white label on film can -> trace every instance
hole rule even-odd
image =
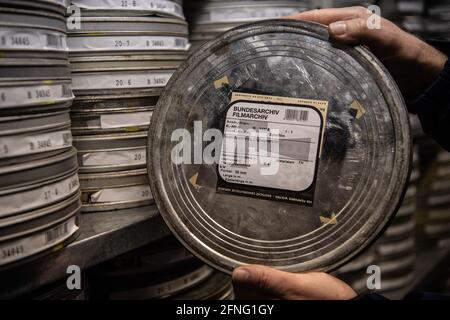
[[[0,142],[0,159],[34,154],[68,148],[68,147],[72,146],[72,136],[70,130],[66,130],[62,131],[54,132],[30,136],[26,135],[10,136],[1,137]]]
[[[156,36],[93,36],[91,37],[72,37],[68,39],[69,47],[71,52],[98,51],[118,51],[141,50],[178,50],[185,51],[189,49],[189,42],[187,38],[178,37]]]
[[[70,84],[45,84],[41,85],[37,85],[18,87],[0,87],[0,108],[23,106],[27,106],[36,104],[40,104],[44,105],[48,104],[52,104],[60,102],[68,101],[74,98]]]
[[[138,186],[123,187],[117,188],[103,189],[95,193],[90,196],[90,203],[99,203],[122,202],[153,200],[151,193],[149,185],[140,185]]]
[[[119,165],[146,165],[146,147],[142,148],[138,148],[129,150],[116,150],[96,152],[87,153],[82,155],[82,165],[86,167],[98,166]]]
[[[76,224],[76,220],[75,217],[49,230],[37,234],[24,239],[9,242],[5,244],[0,244],[0,265],[4,265],[30,256],[46,250],[72,236],[79,228]]]
[[[210,22],[238,22],[258,20],[268,19],[272,19],[284,17],[294,13],[298,12],[299,8],[279,8],[275,9],[271,8],[263,8],[230,8],[214,9],[210,11]]]
[[[183,10],[182,6],[177,3],[171,1],[163,0],[72,0],[72,4],[73,4],[83,9],[92,10],[122,10],[145,11],[151,11],[157,13],[166,13],[174,15],[181,18],[184,18]]]
[[[146,126],[150,124],[151,118],[154,112],[137,112],[135,113],[109,114],[100,115],[101,129],[121,128],[137,126]]]
[[[60,51],[64,52],[68,51],[67,41],[67,37],[64,33],[34,29],[24,28],[20,28],[0,27],[0,50],[27,50]]]
[[[76,192],[79,188],[79,182],[78,177],[76,174],[61,181],[44,186],[39,188],[7,195],[3,196],[0,196],[0,207],[2,208],[0,212],[0,217],[7,216],[31,210],[37,208],[43,207],[49,204],[57,202],[68,197]]]
[[[227,114],[225,125],[224,142],[220,158],[219,171],[221,178],[230,183],[295,191],[302,191],[310,187],[314,181],[321,134],[322,120],[319,112],[314,108],[265,103],[238,101],[231,106]],[[274,174],[263,174],[266,168],[278,168]],[[279,145],[277,153],[271,146],[275,143]],[[264,136],[267,143],[266,147],[260,143]],[[239,148],[240,142],[246,148]],[[251,147],[253,141],[255,148]]]
[[[130,74],[73,74],[72,77],[74,90],[98,90],[119,89],[142,88],[160,88],[165,87],[174,72],[153,72],[149,71],[149,72]]]

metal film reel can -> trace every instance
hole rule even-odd
[[[170,81],[155,110],[150,128],[148,163],[152,193],[168,226],[192,253],[219,270],[229,273],[237,266],[244,264],[263,264],[287,271],[332,270],[345,263],[371,243],[390,221],[399,207],[405,192],[412,163],[412,152],[409,122],[403,99],[394,81],[378,60],[366,48],[342,46],[329,42],[327,29],[321,25],[298,21],[272,20],[236,28],[206,45],[179,68]],[[242,140],[255,143],[254,131],[259,132],[258,142],[264,137],[277,141],[279,149],[246,145],[233,148],[233,141]],[[205,150],[211,151],[208,161],[204,161]],[[277,168],[272,174],[262,169]],[[186,144],[192,147],[194,155],[186,148]],[[212,140],[220,142],[211,147]]]

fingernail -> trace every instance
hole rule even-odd
[[[345,23],[343,22],[334,22],[329,25],[330,32],[334,35],[338,35],[336,36],[342,35],[346,33],[347,27]]]
[[[239,268],[241,269],[237,269],[233,274],[233,279],[240,282],[245,282],[250,277],[250,273],[245,269]]]

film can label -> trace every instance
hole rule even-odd
[[[319,101],[241,93],[233,93],[232,100],[225,118],[223,143],[217,170],[219,176],[217,188],[219,192],[233,193],[239,195],[301,204],[307,206],[313,206],[315,186],[328,105],[327,101]]]

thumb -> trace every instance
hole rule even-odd
[[[370,30],[367,25],[367,20],[362,18],[356,18],[354,19],[334,22],[329,25],[329,33],[332,39],[338,42],[348,44],[354,45],[359,44],[365,44],[369,45],[374,42],[381,40],[378,35],[377,30]]]
[[[257,299],[286,299],[291,291],[289,288],[293,286],[292,285],[297,283],[296,275],[289,273],[273,269],[268,267],[255,265],[240,267],[235,270],[232,277],[235,291],[237,298],[250,300]]]

